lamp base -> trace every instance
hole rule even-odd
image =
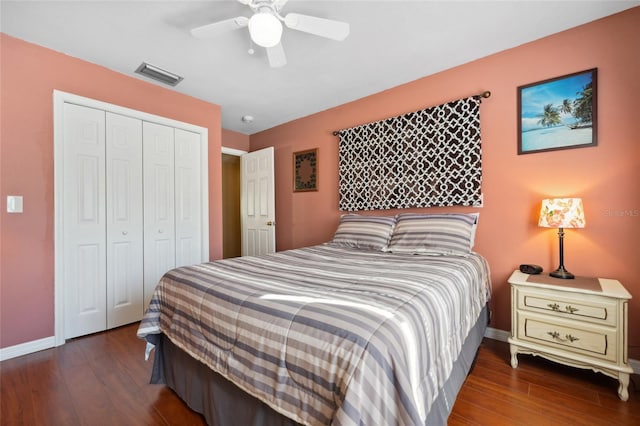
[[[559,268],[549,274],[550,276],[561,279],[574,279],[575,277],[572,273],[568,272],[563,266],[560,266]]]

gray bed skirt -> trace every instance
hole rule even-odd
[[[246,393],[235,385],[177,347],[162,334],[157,338],[152,374],[151,383],[155,384],[164,383],[169,387],[193,410],[203,415],[209,425],[214,426],[290,426],[299,424],[277,412],[263,402]],[[486,305],[465,341],[460,355],[454,364],[452,373],[434,402],[426,420],[426,425],[446,425],[457,395],[474,363],[478,348],[484,335],[488,322],[488,308]]]

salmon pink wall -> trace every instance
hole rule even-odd
[[[210,256],[214,259],[222,256],[221,242],[221,132],[220,107],[107,69],[90,63],[1,34],[0,119],[0,193],[3,201],[0,216],[0,344],[2,348],[53,336],[54,332],[54,239],[53,89],[55,89],[209,128]],[[6,214],[6,195],[22,195],[24,199],[24,214]]]
[[[640,118],[640,6],[624,12],[421,79],[366,98],[297,120],[251,136],[251,150],[275,146],[277,246],[280,251],[330,240],[339,220],[338,201],[338,140],[331,131],[402,114],[490,90],[493,95],[481,105],[481,129],[483,140],[483,181],[484,207],[478,209],[480,216],[475,249],[486,256],[492,268],[494,328],[510,330],[510,296],[507,278],[523,262],[540,264],[548,271],[558,266],[557,232],[537,227],[537,214],[542,198],[564,196],[582,196],[585,205],[587,228],[567,231],[565,239],[565,266],[577,275],[608,277],[620,280],[634,297],[629,306],[629,336],[631,357],[640,358],[640,248]],[[598,67],[598,146],[594,147],[524,155],[517,155],[517,86]],[[292,193],[291,152],[318,147],[319,151],[319,192]],[[427,210],[475,211],[470,208],[434,209]]]
[[[230,148],[242,151],[248,152],[250,148],[250,136],[238,132],[225,129],[222,129],[221,137],[222,142],[222,146],[226,148]]]

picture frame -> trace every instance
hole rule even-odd
[[[518,110],[518,155],[525,154],[567,149],[597,146],[597,68],[578,72],[521,86],[517,88]]]
[[[318,173],[319,167],[318,148],[308,150],[295,152],[293,154],[293,192],[301,192],[318,191]]]

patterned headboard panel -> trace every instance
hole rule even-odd
[[[482,160],[479,111],[481,100],[477,97],[470,97],[404,115],[346,129],[340,131],[339,160],[339,208],[343,211],[374,210],[381,209],[461,205],[482,206],[481,182],[482,178]]]

